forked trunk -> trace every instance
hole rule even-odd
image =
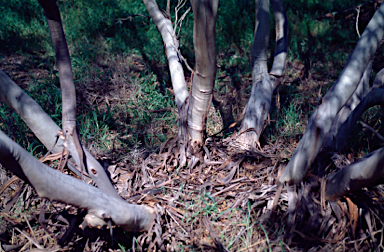
[[[46,148],[54,153],[61,152],[62,150],[63,140],[61,139],[55,144],[58,131],[61,130],[55,123],[34,100],[30,97],[2,71],[0,69],[0,101],[5,103],[9,107],[13,109],[26,123],[39,140],[43,143]],[[110,181],[102,166],[99,163],[87,150],[84,150],[86,161],[92,172],[87,175],[95,182],[99,189],[113,197],[120,198]],[[80,167],[77,167],[79,175]],[[73,171],[76,173],[74,166]]]
[[[262,132],[270,109],[273,91],[279,84],[278,78],[282,75],[285,66],[287,47],[288,26],[286,17],[283,6],[283,2],[279,0],[271,1],[274,13],[276,25],[276,42],[274,62],[270,73],[268,73],[267,64],[267,53],[269,37],[269,0],[256,0],[256,16],[254,42],[252,48],[252,90],[251,95],[245,110],[245,115],[240,128],[239,133],[238,141],[250,147],[256,147],[259,143],[259,139]]]
[[[339,78],[336,82],[324,97],[322,103],[313,113],[310,118],[305,132],[287,166],[280,177],[280,182],[300,183],[306,175],[310,167],[320,150],[337,114],[350,98],[357,87],[368,64],[374,55],[383,36],[384,32],[384,5],[382,4],[375,13],[358,42]]]
[[[384,157],[384,150],[382,148],[369,154],[368,155],[352,164],[345,167],[336,173],[329,176],[326,181],[325,188],[325,195],[326,199],[334,199],[364,187],[371,187],[383,182],[384,170],[383,171]],[[358,120],[366,110],[373,106],[378,105],[384,106],[384,89],[382,88],[384,81],[384,68],[377,75],[371,90],[350,113],[348,118],[338,127],[338,134],[334,136],[334,141],[337,146],[344,146],[353,128]]]
[[[85,217],[86,225],[92,227],[100,227],[106,225],[108,221],[113,221],[113,223],[122,227],[127,231],[148,231],[152,225],[156,211],[149,207],[129,204],[121,199],[115,198],[103,192],[99,189],[73,177],[64,174],[40,162],[21,147],[10,139],[0,130],[0,163],[19,177],[32,185],[40,197],[62,202],[76,206],[89,211]]]
[[[333,123],[325,141],[324,142],[323,147],[325,151],[333,150],[340,152],[344,148],[349,131],[345,127],[345,123],[348,119],[351,114],[370,91],[369,83],[372,70],[372,60],[368,65],[355,91],[347,102],[342,108],[337,115]],[[353,125],[355,125],[355,121]]]

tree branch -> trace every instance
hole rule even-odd
[[[17,85],[2,71],[0,69],[0,100],[15,111],[26,123],[36,136],[44,145],[47,149],[51,149],[54,144],[55,144],[58,131],[61,130],[36,102],[31,98]],[[120,197],[112,185],[102,166],[99,163],[86,149],[85,151],[86,162],[91,171],[94,171],[88,174],[101,190],[113,197],[120,198]],[[61,152],[63,143],[62,139],[59,138],[58,142],[53,149],[53,153]]]
[[[0,163],[6,168],[33,186],[40,197],[62,202],[76,206],[80,208],[89,210],[86,218],[88,226],[93,227],[106,224],[106,221],[111,220],[116,224],[128,231],[148,231],[153,222],[155,213],[153,209],[147,206],[131,205],[121,199],[114,198],[103,192],[101,190],[73,177],[64,174],[41,163],[32,156],[25,150],[6,136],[1,130],[0,133]]]
[[[328,133],[337,114],[351,96],[356,88],[369,62],[373,57],[384,34],[384,5],[381,5],[372,18],[362,35],[337,81],[323,98],[323,102],[314,112],[310,117],[306,131],[303,136],[290,161],[280,177],[280,182],[284,182],[297,183],[301,182],[318,153],[322,145],[325,138]]]

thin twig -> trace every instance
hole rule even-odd
[[[188,233],[179,222],[175,219],[173,215],[169,210],[165,208],[165,210],[175,223],[182,229],[185,234],[189,234]]]
[[[371,131],[374,134],[383,142],[384,142],[384,137],[373,128],[369,125],[364,122],[360,121],[360,124],[364,127]]]
[[[14,176],[6,182],[1,188],[0,190],[0,194],[1,194],[5,191],[7,187],[11,185],[11,184],[19,179],[17,176]]]
[[[16,227],[14,228],[19,232],[31,242],[39,249],[45,249],[35,241],[22,231]]]
[[[355,21],[356,26],[356,30],[359,38],[361,37],[358,26],[360,11],[361,6],[357,6],[356,9],[357,13],[356,22]]]
[[[36,239],[35,233],[34,232],[27,218],[26,214],[23,214],[25,220],[29,228],[34,239]]]
[[[102,18],[102,20],[108,19],[111,20],[115,20],[117,21],[116,24],[121,23],[124,21],[129,20],[130,20],[134,17],[139,17],[152,18],[148,15],[138,14],[134,14],[130,15],[124,18],[116,18],[118,19],[110,18]]]

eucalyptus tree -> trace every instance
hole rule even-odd
[[[191,154],[198,152],[203,144],[207,114],[212,98],[212,93],[216,72],[215,24],[218,6],[218,1],[191,1],[194,17],[194,32],[193,36],[196,62],[190,94],[188,95],[185,78],[182,66],[182,57],[177,38],[176,29],[179,22],[177,15],[173,26],[168,14],[160,10],[155,0],[143,0],[151,17],[163,38],[176,102],[179,112],[179,124],[178,141],[180,153],[180,164],[184,165],[186,161],[186,149]],[[276,23],[276,43],[274,60],[272,68],[268,74],[267,65],[267,52],[269,37],[269,0],[256,0],[256,9],[255,36],[252,51],[252,71],[253,85],[251,97],[245,111],[245,115],[237,140],[253,147],[256,146],[263,129],[269,110],[274,89],[279,85],[285,64],[287,49],[288,26],[282,0],[271,0]],[[175,9],[176,15],[180,8],[178,7],[186,1],[180,1]],[[166,11],[169,12],[169,6]]]
[[[216,76],[216,55],[215,34],[216,20],[219,2],[218,0],[191,0],[192,9],[194,17],[193,39],[195,52],[195,69],[193,72],[192,85],[189,95],[182,66],[182,57],[179,47],[179,43],[176,32],[178,21],[176,19],[174,28],[170,19],[170,14],[167,14],[160,10],[155,0],[143,0],[151,17],[158,29],[164,42],[173,87],[177,106],[179,111],[178,147],[180,151],[180,165],[185,165],[187,156],[186,150],[190,153],[195,153],[200,150],[204,142],[204,138],[207,114],[212,100],[213,88]],[[176,14],[180,8],[187,1],[179,1],[176,10]],[[169,13],[169,7],[167,9]]]
[[[84,226],[99,227],[107,224],[107,222],[112,222],[129,231],[137,231],[148,230],[152,225],[155,213],[153,209],[147,206],[131,205],[124,201],[115,190],[103,168],[91,154],[83,148],[79,138],[76,126],[76,96],[71,64],[67,45],[58,7],[55,0],[38,0],[43,9],[50,31],[56,56],[62,95],[62,121],[63,129],[59,128],[37,103],[15,84],[4,72],[0,71],[0,99],[17,113],[21,117],[50,152],[63,156],[71,155],[68,165],[73,171],[81,177],[84,175],[92,179],[97,184],[98,188],[92,186],[83,181],[71,177],[49,167],[36,159],[0,131],[0,163],[19,177],[32,185],[40,197],[63,202],[88,210],[84,220]]]
[[[274,58],[272,67],[269,73],[267,66],[267,56],[269,37],[269,0],[256,0],[255,31],[251,55],[252,63],[252,89],[250,98],[245,109],[245,114],[241,124],[237,140],[249,147],[256,147],[259,143],[259,139],[262,132],[270,109],[273,92],[280,83],[286,61],[288,38],[288,24],[282,0],[271,0],[272,9],[273,9],[276,27],[276,42]]]
[[[384,32],[384,5],[381,5],[376,11],[360,38],[338,79],[323,98],[321,103],[315,110],[309,119],[306,130],[288,164],[280,177],[280,182],[299,183],[303,180],[314,160],[323,146],[327,148],[331,147],[339,151],[344,145],[352,128],[365,110],[374,105],[383,105],[383,70],[378,73],[373,84],[369,84],[372,67],[372,59],[383,38]],[[333,198],[365,186],[372,186],[379,182],[384,175],[383,165],[384,161],[384,151],[382,147],[329,177],[326,182],[326,198]]]

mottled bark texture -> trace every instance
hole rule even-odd
[[[355,126],[357,120],[363,114],[355,113],[359,111],[363,112],[369,107],[366,107],[367,103],[372,101],[372,93],[367,97],[371,90],[370,83],[369,84],[372,68],[372,60],[368,65],[355,91],[347,102],[342,108],[339,112],[334,120],[330,130],[324,142],[323,147],[323,151],[334,151],[339,152],[343,150],[353,127]],[[377,78],[374,83],[376,84],[383,72],[382,70],[377,76]],[[374,84],[372,88],[376,88],[380,87]],[[363,101],[364,106],[359,106],[359,104]],[[358,105],[360,109],[357,109]],[[363,107],[364,111],[361,111]],[[354,121],[350,121],[354,119]]]
[[[345,105],[357,88],[368,65],[375,53],[383,37],[384,31],[384,5],[381,5],[375,13],[358,42],[348,61],[338,79],[322,100],[322,104],[317,107],[310,118],[305,132],[287,166],[280,177],[280,182],[299,183],[306,175],[310,166],[319,152],[325,139],[328,134],[335,119],[341,108]]]
[[[6,168],[24,180],[32,185],[40,197],[47,198],[50,200],[58,201],[73,205],[88,211],[85,218],[87,226],[94,227],[105,226],[109,220],[128,231],[145,231],[149,230],[153,222],[155,214],[154,210],[147,206],[131,205],[121,199],[114,198],[97,188],[77,179],[53,169],[40,162],[21,147],[10,139],[0,130],[0,163]]]
[[[216,20],[219,2],[218,0],[191,0],[194,17],[194,32],[193,37],[195,53],[195,72],[193,76],[189,105],[188,116],[188,127],[191,139],[192,150],[195,151],[199,150],[203,143],[204,136],[206,125],[206,120],[208,112],[212,99],[212,93],[216,75],[216,55],[215,34]]]
[[[268,73],[267,64],[267,53],[269,38],[269,0],[256,0],[256,16],[254,41],[251,54],[252,58],[252,87],[251,96],[246,106],[244,119],[243,119],[237,140],[251,147],[256,147],[259,143],[259,139],[264,127],[270,109],[273,91],[279,84],[279,78],[282,75],[285,65],[287,50],[288,24],[283,5],[283,1],[277,0],[271,1],[274,13],[276,28],[276,43],[274,60],[270,73]]]

